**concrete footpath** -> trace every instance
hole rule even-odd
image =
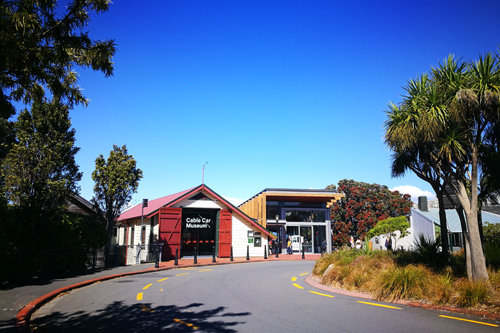
[[[196,265],[193,258],[180,259],[177,266],[174,265],[175,261],[160,262],[160,268],[155,268],[154,263],[149,263],[130,266],[122,266],[113,268],[91,271],[83,273],[84,274],[39,281],[32,281],[28,284],[4,286],[0,291],[0,333],[13,332],[29,332],[29,320],[32,314],[40,307],[62,293],[101,281],[117,278],[130,275],[142,274],[155,271],[197,266],[232,264],[238,264],[251,262],[297,260],[315,260],[319,258],[320,254],[306,254],[304,259],[302,259],[302,255],[291,255],[281,254],[277,259],[274,254],[267,259],[260,257],[251,257],[247,261],[245,257],[239,258],[235,258],[231,262],[229,258],[216,258],[216,263],[213,263],[212,257],[202,257],[197,259]]]

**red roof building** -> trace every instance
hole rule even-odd
[[[246,256],[248,251],[251,256],[264,256],[264,252],[269,248],[269,240],[273,237],[268,230],[233,205],[206,185],[202,184],[196,187],[170,195],[149,201],[146,207],[141,204],[135,206],[121,214],[118,218],[118,244],[123,245],[150,244],[156,242],[163,242],[162,260],[174,259],[176,251],[179,256],[204,255],[212,255],[214,251],[217,257],[229,257],[232,249],[234,257],[241,257]],[[130,258],[127,263],[137,262],[137,258]]]

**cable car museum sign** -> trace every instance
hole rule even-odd
[[[184,229],[206,229],[210,230],[215,228],[215,224],[217,216],[217,210],[199,209],[183,209],[183,215],[182,213],[183,223]]]
[[[198,217],[193,217],[195,218],[188,217],[186,218],[185,225],[187,229],[204,229],[211,228],[212,223],[212,219],[200,216]]]

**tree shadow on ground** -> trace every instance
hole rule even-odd
[[[74,333],[99,331],[104,332],[153,332],[164,331],[187,332],[237,332],[234,326],[246,323],[232,318],[250,316],[251,312],[237,313],[224,313],[225,307],[222,306],[208,310],[197,309],[205,304],[195,303],[184,306],[175,306],[171,305],[154,307],[146,303],[142,304],[126,305],[121,302],[114,302],[105,308],[91,313],[80,311],[69,314],[57,312],[47,316],[35,319],[30,323],[31,331],[42,332],[70,332]]]

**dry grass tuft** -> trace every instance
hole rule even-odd
[[[456,304],[461,307],[474,307],[481,303],[485,303],[488,301],[490,294],[490,284],[486,281],[480,281],[476,282],[465,279],[459,279],[456,283],[455,289],[457,290]]]
[[[431,279],[431,272],[423,265],[409,265],[405,267],[399,267],[397,266],[393,269],[387,269],[381,272],[377,277],[372,291],[375,297],[380,300],[385,300],[392,301],[398,299],[409,299],[413,298],[418,299],[422,299],[428,293],[428,289]]]

